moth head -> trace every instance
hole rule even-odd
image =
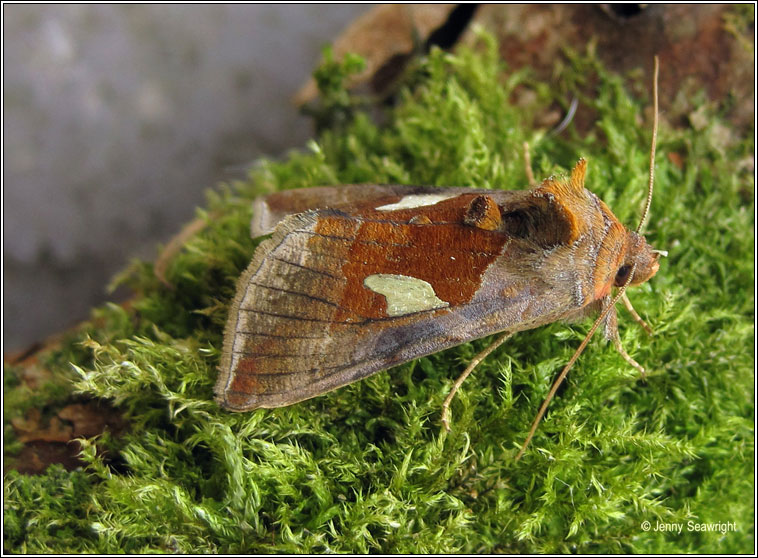
[[[629,275],[633,270],[633,275],[629,284],[631,286],[637,285],[647,281],[655,275],[659,268],[659,261],[660,256],[666,254],[658,250],[653,249],[646,241],[644,237],[632,231],[627,231],[627,246],[624,258],[616,272],[614,283],[615,287],[620,287],[626,284],[629,279]]]

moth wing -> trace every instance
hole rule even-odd
[[[551,286],[525,273],[523,268],[534,255],[534,244],[498,230],[487,230],[462,223],[464,213],[477,193],[467,189],[434,189],[434,199],[403,190],[400,200],[348,212],[331,209],[311,211],[290,216],[277,226],[271,238],[260,244],[248,269],[242,274],[226,328],[220,374],[216,387],[217,401],[227,409],[238,411],[283,406],[308,399],[390,367],[504,329],[528,329],[554,320],[559,307],[552,299]],[[517,202],[529,192],[489,192],[501,205]]]
[[[277,224],[287,216],[323,208],[342,209],[352,213],[358,213],[362,210],[396,202],[409,195],[434,195],[444,191],[450,194],[472,192],[470,188],[442,188],[429,186],[388,185],[366,184],[354,184],[335,187],[329,186],[287,190],[256,198],[253,202],[253,218],[251,222],[251,237],[253,238],[272,233]]]

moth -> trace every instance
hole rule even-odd
[[[290,405],[325,393],[391,367],[470,341],[504,331],[502,336],[473,361],[457,381],[443,407],[443,423],[448,427],[448,408],[452,396],[477,362],[513,333],[561,320],[570,321],[600,313],[589,335],[559,377],[533,425],[526,447],[554,391],[599,325],[624,357],[637,368],[644,370],[625,353],[619,341],[615,305],[628,287],[646,282],[658,271],[661,252],[653,249],[639,232],[647,209],[636,232],[625,228],[598,197],[584,187],[587,162],[581,158],[568,177],[550,177],[528,190],[506,191],[390,185],[355,185],[284,191],[255,201],[251,236],[272,235],[258,246],[249,265],[240,278],[225,329],[220,373],[215,389],[218,404],[233,412]],[[654,147],[651,149],[651,195]]]

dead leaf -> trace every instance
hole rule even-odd
[[[340,60],[348,53],[358,54],[366,60],[366,66],[363,72],[354,76],[347,87],[351,88],[359,83],[368,82],[387,63],[397,56],[411,54],[419,41],[424,42],[429,35],[446,21],[455,4],[430,4],[422,5],[400,4],[387,4],[377,6],[354,21],[332,44],[336,60]],[[311,78],[295,95],[293,101],[298,107],[317,98],[318,92],[315,80]]]
[[[25,417],[18,417],[11,419],[11,423],[16,431],[19,440],[24,443],[33,441],[52,442],[66,442],[72,439],[73,428],[69,425],[65,425],[58,417],[52,417],[47,424],[43,423],[40,410],[35,408],[31,408]]]

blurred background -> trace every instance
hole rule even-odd
[[[164,243],[194,216],[194,207],[204,204],[204,191],[220,181],[243,176],[246,167],[262,156],[274,158],[302,145],[312,134],[311,121],[299,115],[291,100],[320,59],[322,46],[334,39],[347,24],[373,6],[366,5],[12,5],[3,5],[3,320],[3,352],[16,351],[89,317],[90,308],[108,299],[105,289],[110,279],[134,257],[153,259],[158,243]]]
[[[366,68],[350,85],[384,99],[402,77],[406,62],[432,46],[447,48],[476,41],[475,29],[481,25],[497,38],[501,60],[510,69],[526,68],[529,74],[562,92],[566,102],[541,115],[540,127],[555,127],[579,89],[593,96],[593,84],[563,83],[560,69],[571,63],[566,53],[591,51],[638,95],[646,96],[654,54],[661,58],[660,93],[661,117],[666,125],[704,128],[703,110],[709,102],[721,107],[725,122],[715,132],[726,147],[755,134],[754,5],[717,4],[542,4],[264,5],[3,5],[3,235],[3,352],[21,350],[88,317],[91,308],[107,300],[106,285],[133,257],[154,260],[157,250],[194,217],[194,207],[205,204],[204,193],[221,181],[244,177],[246,169],[261,157],[280,158],[290,149],[300,149],[313,134],[312,119],[299,116],[292,99],[307,103],[316,94],[313,84],[303,87],[320,59],[323,45],[334,42],[335,54],[357,52],[366,59]],[[591,133],[595,115],[580,103],[570,126],[579,133]],[[528,104],[532,93],[525,88],[513,102]],[[754,159],[742,162],[742,171],[754,172]]]

